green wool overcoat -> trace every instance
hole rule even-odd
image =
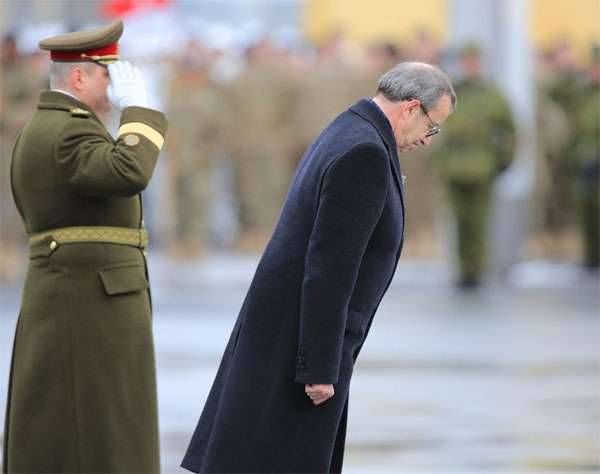
[[[5,431],[3,468],[5,473],[152,473],[160,471],[155,366],[150,299],[145,251],[139,246],[94,241],[63,243],[51,233],[53,229],[72,227],[121,227],[137,229],[143,226],[140,192],[149,184],[167,128],[166,117],[158,111],[139,107],[124,108],[117,140],[113,139],[96,115],[83,103],[59,91],[44,91],[32,120],[22,130],[13,152],[11,170],[11,183],[14,199],[28,235],[50,231],[50,235],[30,244],[29,261],[13,349]]]

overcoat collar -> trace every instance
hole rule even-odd
[[[373,125],[385,143],[392,163],[393,174],[402,195],[403,190],[402,175],[397,150],[397,145],[390,122],[378,106],[372,100],[362,99],[350,107],[350,111],[358,115]]]
[[[70,112],[72,116],[87,117],[91,117],[102,124],[101,120],[97,116],[88,105],[69,95],[56,90],[46,90],[41,92],[37,109],[47,109],[62,110]]]

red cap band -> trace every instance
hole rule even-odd
[[[73,52],[74,51],[51,51],[51,60],[59,62],[79,62],[97,56],[100,60],[104,56],[113,56],[118,55],[118,43],[114,43],[97,49],[86,50]]]

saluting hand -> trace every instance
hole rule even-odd
[[[307,395],[312,401],[314,405],[319,405],[329,399],[333,397],[335,393],[334,386],[330,384],[305,384],[305,391]]]
[[[111,82],[107,91],[109,99],[116,108],[121,111],[125,108],[131,106],[148,107],[146,91],[145,85],[140,70],[126,61],[118,61],[108,65],[108,69]]]

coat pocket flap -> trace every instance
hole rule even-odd
[[[128,293],[148,289],[149,285],[145,273],[143,266],[139,265],[128,266],[106,269],[99,272],[99,276],[101,280],[105,290],[108,295],[114,295]]]

